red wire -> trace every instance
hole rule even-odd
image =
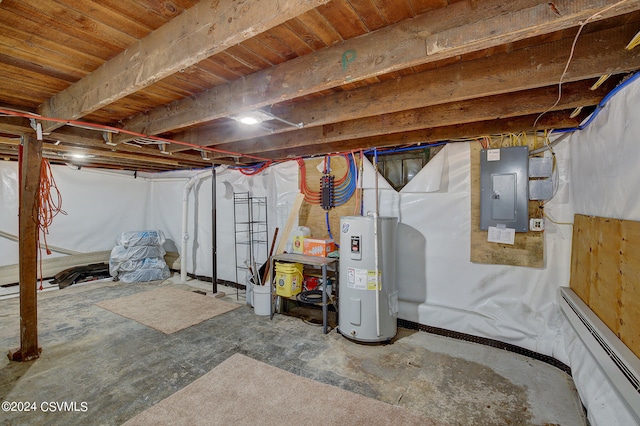
[[[243,157],[252,158],[257,160],[271,162],[271,159],[261,157],[248,154],[245,154],[203,146],[187,142],[169,139],[153,135],[148,135],[116,127],[74,120],[68,120],[51,117],[47,117],[33,114],[14,111],[0,108],[0,114],[1,114],[45,121],[50,121],[69,125],[88,126],[100,130],[106,130],[154,140],[156,141],[176,144],[202,150],[218,153],[225,154],[236,157]]]

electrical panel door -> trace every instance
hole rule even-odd
[[[519,232],[528,232],[528,184],[529,180],[528,171],[528,147],[524,146],[513,147],[481,150],[480,177],[481,190],[480,223],[480,229],[487,230],[491,226],[503,225],[508,228],[512,228]]]

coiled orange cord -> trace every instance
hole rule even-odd
[[[48,161],[43,158],[41,168],[40,177],[38,217],[37,225],[39,230],[38,237],[38,242],[40,249],[40,290],[43,290],[42,279],[43,281],[42,258],[42,246],[40,243],[40,236],[41,234],[47,255],[51,254],[47,244],[46,237],[49,232],[49,226],[53,223],[53,219],[59,214],[68,214],[62,208],[62,197],[51,171],[51,167]]]

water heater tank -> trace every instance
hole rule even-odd
[[[395,246],[397,218],[393,217],[349,216],[341,218],[339,289],[339,332],[350,339],[366,342],[390,341],[396,334],[398,305],[395,277]],[[377,245],[375,239],[375,220],[377,220]],[[378,274],[376,275],[376,256]]]

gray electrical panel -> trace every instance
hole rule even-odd
[[[480,157],[481,161],[480,166],[481,201],[480,210],[480,228],[485,231],[490,226],[504,225],[508,228],[512,228],[519,232],[528,232],[528,201],[529,197],[528,188],[529,179],[528,172],[528,159],[529,151],[527,146],[513,147],[481,150]]]

